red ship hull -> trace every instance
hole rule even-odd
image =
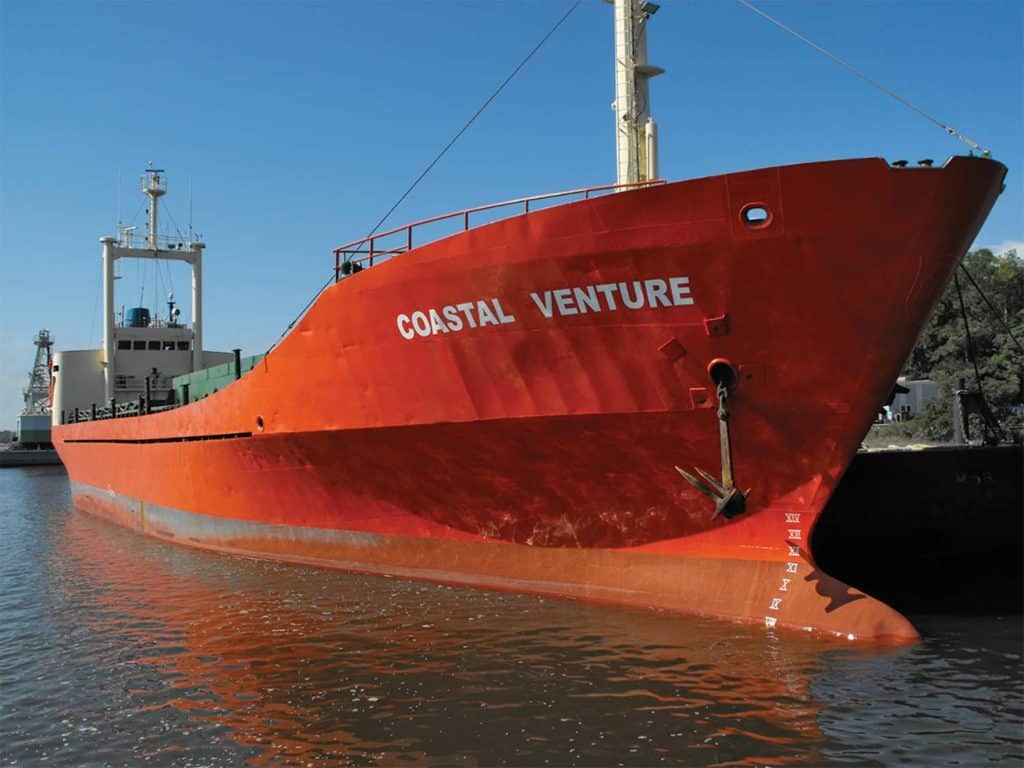
[[[989,160],[957,157],[942,168],[895,169],[873,159],[774,168],[631,191],[523,214],[434,242],[344,279],[324,292],[289,335],[251,373],[204,400],[163,413],[55,427],[53,438],[70,475],[76,506],[182,544],[348,569],[702,614],[879,641],[912,641],[917,632],[899,613],[817,571],[808,544],[812,527],[898,374],[932,305],[999,194],[1005,167]],[[751,489],[746,512],[732,520],[712,519],[713,503],[681,478],[674,466],[720,467],[718,422],[708,364],[726,358],[740,374],[729,405],[737,485]],[[741,214],[752,205],[767,210],[767,222],[746,223]]]

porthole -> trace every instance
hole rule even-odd
[[[260,432],[264,431],[264,421],[262,416],[256,416],[256,422],[257,428]]]
[[[772,215],[768,208],[760,203],[752,203],[747,205],[741,210],[740,217],[742,222],[747,226],[753,229],[759,229],[764,228],[770,225],[772,221]]]

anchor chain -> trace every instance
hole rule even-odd
[[[728,405],[729,389],[724,380],[718,382],[716,393],[719,405],[717,413],[719,425],[721,452],[722,479],[723,485],[731,488],[734,484],[733,480],[731,446],[729,427],[729,418]]]
[[[750,491],[742,492],[735,486],[732,459],[728,402],[731,389],[735,382],[735,374],[728,364],[713,364],[710,373],[715,382],[718,405],[717,417],[719,422],[719,430],[722,476],[721,481],[710,473],[695,466],[696,476],[677,466],[675,468],[688,482],[715,502],[715,511],[711,519],[716,519],[720,516],[730,519],[743,513],[746,509],[746,501]]]

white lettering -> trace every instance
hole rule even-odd
[[[627,283],[621,282],[618,285],[622,300],[626,308],[633,310],[639,309],[644,306],[644,298],[640,281],[634,281],[632,284],[634,291],[634,297],[630,298],[628,290]]]
[[[477,326],[472,310],[475,305],[471,302],[464,302],[456,305],[456,308],[463,313],[466,318],[470,328],[476,328]]]
[[[793,540],[797,540],[801,539],[801,529],[788,529],[788,538]]]
[[[545,318],[550,318],[553,316],[551,291],[546,291],[545,290],[543,304],[537,293],[532,293],[529,295]]]
[[[601,311],[600,304],[595,287],[589,285],[586,289],[578,288],[573,289],[575,300],[581,314],[587,313],[588,309],[597,312]]]
[[[553,292],[554,298],[561,316],[578,314],[578,311],[572,303],[572,291],[569,289],[558,289]]]
[[[617,284],[613,283],[607,283],[594,286],[596,290],[604,295],[609,311],[614,311],[617,309],[617,305],[615,301],[614,294],[618,288]]]
[[[770,610],[778,610],[782,600],[781,598],[773,598],[771,601]]]
[[[632,310],[667,308],[694,304],[690,294],[690,277],[677,276],[613,283],[602,283],[552,289],[528,294],[543,317],[549,319],[574,315],[617,311],[623,308]],[[493,297],[434,308],[428,308],[394,316],[397,330],[404,339],[451,333],[493,325],[513,324],[517,322],[517,316],[503,307],[501,298]],[[801,522],[798,514],[787,512],[786,523],[792,524]]]
[[[455,306],[447,305],[442,310],[445,319],[448,326],[451,331],[456,332],[463,329],[463,323],[462,318],[459,317],[457,308]]]
[[[401,314],[397,316],[397,325],[399,333],[406,339],[409,340],[414,339],[415,333],[409,325],[410,319],[407,315]]]
[[[429,311],[430,322],[431,326],[431,332],[435,335],[440,332],[448,334],[449,330],[436,309],[431,308]]]
[[[799,557],[800,553],[799,550],[798,545],[789,544],[789,557]]]
[[[672,301],[675,306],[693,305],[693,299],[689,297],[690,292],[689,285],[689,277],[671,277],[668,282],[672,297]]]
[[[792,574],[796,574],[797,572],[798,563],[794,562],[787,562],[786,566],[786,572]]]
[[[505,313],[498,298],[494,298],[492,301],[496,314],[501,324],[507,324],[514,323],[516,320],[515,316]]]
[[[499,325],[499,322],[486,302],[482,300],[477,302],[477,313],[479,317],[479,324],[481,328],[488,324]]]
[[[672,305],[667,295],[667,286],[664,280],[658,279],[649,279],[644,282],[649,307],[654,308],[658,306],[670,307]]]
[[[800,523],[800,513],[785,513],[786,523]]]
[[[417,311],[412,314],[411,321],[414,328],[417,334],[424,337],[429,336],[431,332],[430,325],[426,315],[421,311]]]
[[[788,591],[788,585],[791,581],[790,579],[784,578],[782,580],[782,584],[779,589],[779,591]]]
[[[777,621],[775,617],[769,616],[765,616],[765,623],[766,627],[771,628],[775,627]]]
[[[415,311],[410,315],[402,314],[396,315],[396,325],[400,334],[405,339],[411,339],[418,335],[422,337],[457,332],[467,327],[474,328],[490,325],[509,324],[517,322],[515,315],[505,310],[498,298],[443,306],[439,309],[433,308]]]

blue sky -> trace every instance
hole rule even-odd
[[[127,2],[0,0],[0,428],[13,427],[38,328],[49,327],[62,350],[100,346],[100,235],[113,233],[120,205],[122,219],[144,225],[137,179],[150,160],[169,171],[166,223],[187,229],[191,178],[194,226],[208,244],[205,272],[206,347],[258,352],[271,345],[331,273],[331,247],[366,233],[473,112],[570,5],[569,0],[456,0]],[[650,59],[668,72],[652,82],[652,111],[660,125],[661,175],[674,180],[775,164],[860,156],[941,160],[967,147],[739,5],[728,0],[663,0],[649,31]],[[1024,241],[1024,22],[1020,0],[864,2],[765,0],[759,6],[990,149],[1010,168],[1009,184],[976,244],[994,247]],[[485,202],[614,181],[612,9],[600,0],[586,0],[388,222],[394,224]],[[181,267],[160,274],[125,265],[117,303],[154,305],[171,286],[187,304],[189,277]]]

